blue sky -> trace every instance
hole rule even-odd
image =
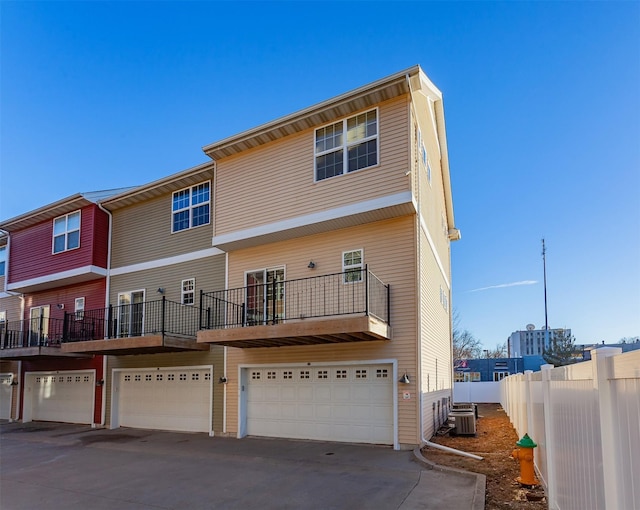
[[[527,324],[544,325],[541,238],[546,238],[549,326],[571,327],[578,343],[609,342],[640,334],[640,2],[218,2],[4,2],[0,2],[1,82],[0,218],[7,219],[75,193],[142,184],[207,161],[200,147],[418,64],[443,92],[456,220],[463,239],[452,245],[453,303],[462,324],[490,349]]]

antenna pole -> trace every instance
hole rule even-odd
[[[546,266],[546,251],[545,240],[543,237],[542,242],[542,252],[543,264],[544,286],[544,297],[545,319],[545,348],[549,347],[548,317],[547,306],[547,289]]]

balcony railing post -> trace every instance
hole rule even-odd
[[[389,326],[391,326],[390,321],[390,315],[391,317],[390,310],[390,286],[388,283],[386,286],[385,284],[386,290],[386,302],[387,300],[386,306],[387,310],[386,311],[386,321]]]
[[[365,276],[365,315],[369,316],[369,278],[368,265],[365,265],[365,270],[364,268]]]
[[[203,315],[203,291],[204,290],[200,289],[199,312],[198,322],[199,324],[199,329],[203,329],[202,317]]]
[[[276,288],[277,290],[276,283],[276,278],[274,275],[274,279],[272,283],[272,324],[276,324],[277,320],[276,319]]]
[[[107,338],[112,338],[114,332],[113,315],[113,305],[109,304],[108,310],[107,321],[107,325],[105,333]]]
[[[161,333],[163,338],[165,335],[165,321],[166,315],[165,311],[166,307],[166,296],[162,296],[161,320]]]
[[[64,313],[63,328],[61,341],[64,341],[70,338],[70,333],[69,329],[70,323],[69,318],[69,314],[66,310]]]
[[[44,346],[44,315],[42,312],[42,308],[38,320],[38,346]]]

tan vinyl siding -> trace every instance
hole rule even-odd
[[[224,385],[217,382],[224,373],[224,359],[223,348],[219,346],[213,346],[210,352],[189,352],[123,356],[108,356],[107,363],[106,392],[105,390],[106,427],[110,427],[111,419],[112,388],[113,368],[147,368],[181,366],[213,365],[213,425],[214,434],[221,434],[223,429],[223,399]]]
[[[215,215],[215,236],[350,204],[410,190],[410,181],[405,175],[410,163],[407,147],[409,142],[408,101],[406,96],[379,104],[379,165],[314,183],[314,128],[233,157],[222,159],[217,162],[217,195]]]
[[[415,282],[415,216],[407,216],[283,242],[229,253],[229,287],[243,287],[245,271],[285,265],[286,279],[316,276],[342,271],[342,252],[354,249],[364,249],[364,261],[375,275],[391,286],[391,325],[393,332],[391,341],[272,348],[240,349],[230,348],[228,352],[228,395],[235,396],[228,399],[228,428],[231,433],[237,432],[238,402],[238,365],[304,362],[346,362],[358,360],[397,359],[399,373],[407,372],[413,376],[417,373]],[[419,441],[417,429],[417,388],[414,376],[411,384],[399,388],[398,407],[399,441],[405,444],[415,444]],[[411,391],[412,400],[402,400],[403,391]],[[306,267],[311,259],[317,264],[313,271]]]
[[[439,398],[451,396],[452,382],[452,372],[450,318],[451,310],[450,293],[425,236],[421,231],[421,266],[420,283],[421,287],[420,298],[421,330],[421,390],[424,395],[423,420],[423,432],[428,439],[433,433],[433,410],[431,402],[436,402]],[[440,288],[446,293],[448,304],[447,310],[443,307],[440,297]]]
[[[211,248],[212,228],[212,223],[183,231],[172,233],[172,193],[168,193],[162,196],[134,205],[113,211],[112,269],[133,264],[161,259],[200,250]]]
[[[182,263],[168,265],[163,267],[113,276],[111,280],[110,295],[110,303],[116,305],[118,300],[118,293],[145,289],[145,300],[150,301],[159,299],[163,296],[157,293],[157,288],[163,288],[165,292],[164,296],[169,300],[176,302],[181,302],[181,290],[182,280],[195,277],[196,289],[194,306],[199,306],[199,290],[206,292],[225,288],[225,273],[226,255],[222,254]]]
[[[446,272],[450,273],[449,260],[449,252],[448,225],[447,221],[443,179],[440,155],[438,148],[438,138],[435,128],[435,113],[427,98],[420,94],[416,94],[414,98],[414,131],[419,127],[424,142],[427,149],[428,157],[431,168],[431,183],[429,185],[426,168],[420,162],[419,148],[416,143],[412,144],[414,153],[416,188],[418,181],[420,184],[420,208],[423,221],[427,224],[430,235]],[[413,139],[417,142],[417,133]]]
[[[24,318],[21,315],[21,301],[19,296],[7,296],[9,297],[0,298],[0,311],[6,311],[6,320],[9,322],[21,320]]]

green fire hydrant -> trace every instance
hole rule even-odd
[[[521,484],[527,486],[532,486],[539,485],[539,481],[535,478],[534,463],[534,454],[533,449],[538,446],[526,433],[516,444],[520,448],[512,451],[511,457],[520,461],[520,476],[516,480]]]

